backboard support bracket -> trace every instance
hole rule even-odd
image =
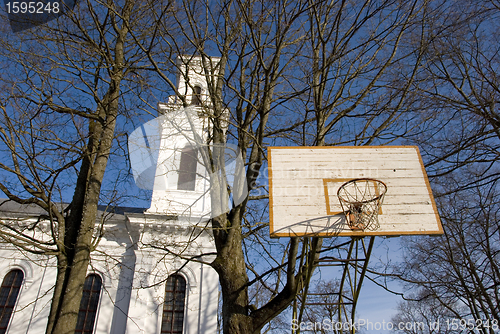
[[[339,267],[342,273],[340,282],[335,292],[314,293],[310,293],[307,284],[303,288],[297,295],[293,303],[293,312],[292,316],[298,324],[302,323],[306,306],[324,306],[334,310],[334,315],[332,318],[332,326],[335,326],[335,322],[342,325],[342,329],[334,332],[355,334],[357,328],[350,325],[355,323],[355,313],[363,282],[366,274],[374,243],[375,237],[352,237],[349,242],[343,243],[338,246],[329,250],[333,256],[324,255],[316,265],[319,267]],[[292,329],[292,334],[300,334],[300,328]]]

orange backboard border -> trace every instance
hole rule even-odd
[[[392,236],[415,235],[440,235],[444,233],[437,208],[432,192],[428,178],[418,146],[404,145],[397,146],[304,146],[296,147],[292,146],[280,147],[281,146],[268,147],[268,164],[269,186],[269,217],[270,233],[271,237],[289,237],[312,236],[326,237],[341,236],[363,237],[364,236]],[[423,174],[425,184],[427,188],[436,220],[437,224],[437,230],[417,231],[401,231],[391,232],[387,231],[382,233],[379,231],[351,231],[336,233],[312,233],[274,232],[273,211],[273,181],[272,151],[277,149],[281,150],[286,149],[307,149],[311,150],[318,149],[374,149],[377,148],[415,148]],[[352,179],[345,178],[330,179],[326,177],[323,182],[327,204],[329,207],[329,199],[327,185],[327,181],[346,182]],[[333,215],[343,213],[341,212],[331,212],[327,206],[327,213]],[[382,207],[379,213],[382,214]]]

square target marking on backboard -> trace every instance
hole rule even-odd
[[[322,236],[405,235],[420,234],[427,235],[443,233],[442,227],[430,186],[420,154],[416,146],[362,146],[356,147],[330,146],[328,147],[270,147],[268,151],[270,220],[270,232],[273,237],[307,236],[312,235]],[[373,230],[354,230],[348,227],[345,216],[337,196],[338,188],[346,182],[358,178],[366,178],[379,180],[386,184],[387,188],[383,203],[378,212],[378,222],[380,226]]]

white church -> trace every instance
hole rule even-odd
[[[178,59],[180,73],[177,78],[177,89],[192,107],[185,110],[177,97],[170,97],[168,103],[159,103],[160,127],[161,139],[154,142],[153,135],[144,140],[147,150],[136,153],[136,183],[153,189],[150,209],[116,208],[106,214],[105,222],[97,221],[96,225],[103,233],[97,249],[92,255],[80,308],[76,333],[145,334],[176,333],[181,334],[216,333],[219,296],[217,273],[207,264],[213,259],[215,248],[212,233],[206,228],[211,212],[210,192],[206,172],[194,156],[199,154],[194,143],[206,140],[209,124],[206,110],[210,105],[205,93],[207,86],[201,58],[183,56]],[[40,334],[45,332],[56,273],[55,258],[24,253],[7,243],[0,243],[0,333],[16,334],[21,333]],[[10,202],[0,205],[0,220],[15,225],[26,226],[36,220],[40,210],[33,206],[23,206]],[[35,232],[35,236],[48,232],[48,226],[42,222]],[[144,139],[152,128],[143,128]],[[217,65],[218,59],[212,58],[212,65]],[[171,119],[179,121],[172,126]]]

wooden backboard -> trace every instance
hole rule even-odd
[[[269,196],[270,214],[270,232],[272,237],[317,235],[322,236],[404,235],[421,234],[426,235],[443,233],[442,227],[425,169],[418,148],[414,146],[330,146],[326,147],[268,147]],[[347,226],[346,219],[337,197],[338,188],[347,181],[356,178],[374,178],[387,184],[387,191],[378,217],[379,227],[374,230],[352,230]]]

